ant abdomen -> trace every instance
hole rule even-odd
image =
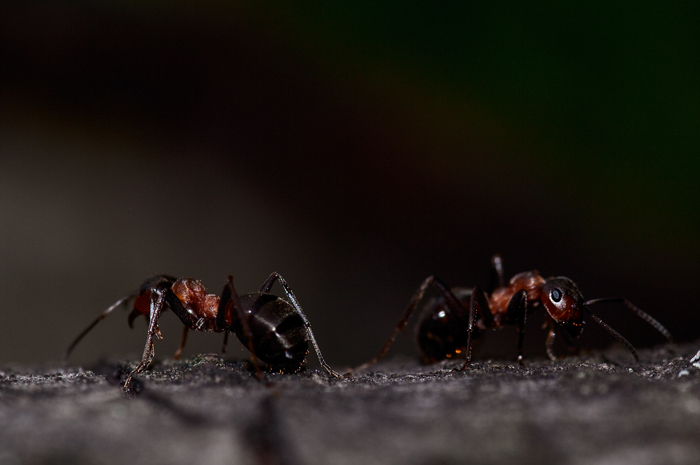
[[[430,299],[423,309],[423,317],[417,331],[417,341],[425,362],[434,363],[447,358],[459,357],[464,354],[468,343],[468,319],[462,315],[458,315],[450,309],[443,296]],[[454,295],[464,307],[467,315],[469,310],[472,291],[467,288],[453,289]],[[480,333],[479,329],[475,327],[475,332]]]
[[[269,294],[255,293],[239,297],[241,306],[248,309],[244,316],[248,319],[249,330],[252,335],[252,347],[257,357],[267,364],[286,372],[296,372],[302,367],[306,356],[309,351],[309,337],[303,319],[290,303],[284,299]],[[233,323],[233,330],[243,345],[248,347],[249,341],[239,320],[235,319]]]

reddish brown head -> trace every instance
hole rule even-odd
[[[573,337],[577,337],[581,334],[583,327],[583,317],[582,312],[583,302],[583,298],[575,283],[569,279],[564,277],[548,278],[542,288],[540,298],[543,305],[551,317],[556,323],[565,328],[568,333]]]

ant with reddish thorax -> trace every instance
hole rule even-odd
[[[575,283],[567,277],[553,277],[545,279],[536,271],[518,273],[505,285],[501,257],[497,254],[492,259],[491,278],[485,292],[477,286],[473,288],[450,288],[434,276],[427,277],[413,295],[406,310],[388,340],[375,358],[356,369],[363,369],[379,361],[386,353],[400,331],[405,331],[410,317],[416,309],[431,285],[436,287],[440,293],[440,297],[431,300],[425,305],[417,333],[417,342],[427,364],[465,354],[466,359],[461,371],[470,364],[472,357],[472,342],[481,337],[487,329],[499,329],[507,325],[517,325],[519,334],[518,345],[518,363],[523,366],[523,345],[525,325],[529,313],[541,306],[546,310],[546,324],[549,328],[546,344],[547,353],[550,359],[556,359],[553,349],[555,338],[561,331],[566,342],[581,335],[585,314],[626,346],[639,364],[639,357],[633,346],[620,334],[604,322],[590,310],[589,306],[602,302],[622,303],[672,342],[671,334],[661,323],[623,297],[601,298],[585,301]]]
[[[257,375],[261,373],[257,362],[258,358],[268,364],[285,372],[296,372],[300,370],[309,351],[307,342],[311,341],[321,364],[328,373],[337,378],[341,377],[324,360],[314,336],[309,322],[288,284],[278,273],[273,272],[257,293],[238,295],[233,284],[233,277],[229,276],[221,295],[207,294],[201,282],[191,278],[177,278],[166,275],[157,275],[144,282],[139,291],[127,295],[105,310],[73,340],[63,355],[64,362],[82,338],[101,320],[118,307],[134,298],[133,309],[128,318],[129,327],[133,327],[133,320],[142,315],[147,319],[149,326],[147,340],[140,364],[129,375],[123,387],[129,388],[134,375],[143,371],[149,366],[154,356],[154,337],[162,338],[158,325],[158,320],[164,310],[171,309],[185,325],[181,341],[174,358],[179,359],[185,344],[189,330],[208,332],[224,332],[223,353],[227,342],[229,332],[234,332],[241,342],[251,352]],[[286,293],[288,300],[268,294],[275,281],[279,281]]]

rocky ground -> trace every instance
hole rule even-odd
[[[104,362],[88,370],[75,367],[6,367],[0,370],[0,464],[304,464],[636,464],[700,464],[700,341],[673,347],[665,346],[639,351],[643,363],[636,365],[628,352],[620,348],[555,361],[529,360],[525,369],[509,361],[478,361],[467,371],[455,373],[458,361],[425,366],[412,359],[394,359],[340,380],[332,379],[323,371],[312,369],[293,375],[265,373],[265,382],[257,381],[248,362],[227,360],[215,355],[201,355],[182,361],[162,360],[137,379],[134,391],[126,395],[119,384],[134,363]]]

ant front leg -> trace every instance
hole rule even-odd
[[[268,294],[275,281],[277,280],[283,288],[290,301],[302,319],[310,340],[314,348],[320,363],[327,372],[334,377],[341,378],[341,376],[330,367],[325,361],[322,355],[319,347],[313,334],[310,323],[303,311],[297,299],[284,278],[278,272],[273,272],[268,278],[261,288],[260,293]]]
[[[162,296],[164,304],[180,319],[184,326],[179,346],[172,358],[179,361],[185,347],[188,335],[190,329],[197,329],[197,317],[185,308],[180,300],[170,287],[166,288],[161,288],[160,292],[163,294]]]
[[[142,357],[141,363],[130,374],[124,384],[125,389],[131,388],[131,381],[133,376],[148,367],[154,356],[154,348],[153,337],[156,336],[162,338],[158,325],[158,320],[162,312],[165,301],[164,291],[161,289],[152,289],[151,292],[150,304],[149,325],[147,340]]]
[[[548,328],[548,332],[545,344],[548,357],[551,361],[555,361],[558,358],[554,351],[555,342],[561,335],[561,339],[565,344],[569,352],[574,353],[578,353],[579,349],[576,347],[572,338],[567,331],[563,330],[563,331],[558,330],[559,327],[552,318],[547,318],[542,328],[544,329]]]

